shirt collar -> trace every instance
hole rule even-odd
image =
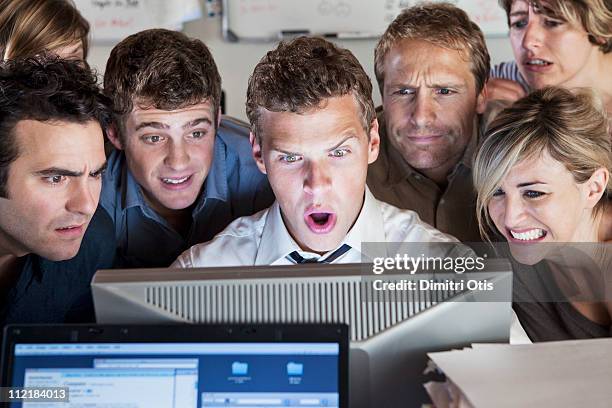
[[[283,221],[279,204],[276,200],[269,210],[264,226],[258,251],[255,261],[255,265],[272,265],[286,257],[292,252],[296,251],[305,258],[318,257],[320,255],[302,250],[289,233]],[[363,206],[356,221],[343,241],[335,248],[320,257],[324,258],[344,244],[348,244],[352,250],[362,252],[362,242],[385,242],[385,236],[382,213],[379,203],[366,186]]]
[[[383,217],[379,202],[378,202],[366,186],[365,193],[364,203],[356,221],[350,230],[343,242],[365,255],[362,246],[363,242],[386,242]]]
[[[122,170],[122,181],[121,185],[124,190],[124,208],[128,208],[140,206],[145,206],[144,198],[142,194],[141,189],[134,177],[132,173],[128,170],[127,161],[124,161],[125,164]],[[126,153],[121,152],[122,156]]]
[[[195,207],[193,213],[197,213],[202,210],[204,204],[207,199],[214,199],[222,201],[227,201],[228,195],[227,173],[226,166],[226,145],[217,134],[215,139],[213,161],[208,174],[204,182],[204,192],[198,199]],[[124,159],[125,164],[122,170],[122,185],[124,189],[124,208],[140,207],[145,211],[149,209],[149,205],[145,201],[141,188],[131,172],[127,167],[127,163]],[[126,155],[122,151],[121,155]]]
[[[194,210],[194,214],[202,210],[206,201],[210,199],[218,200],[224,202],[228,201],[227,162],[226,164],[227,147],[224,141],[217,134],[214,145],[214,155],[210,170],[204,182],[204,193],[200,198]]]
[[[266,217],[258,250],[255,261],[255,265],[271,265],[283,258],[293,251],[301,251],[300,247],[290,235],[282,219],[280,207],[278,201],[275,201],[270,208]]]

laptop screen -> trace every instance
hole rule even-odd
[[[339,343],[296,343],[292,342],[256,343],[229,342],[223,343],[83,343],[16,344],[13,350],[11,387],[68,387],[70,404],[49,405],[97,408],[118,408],[257,407],[339,407]],[[27,407],[29,403],[11,403],[11,407]]]

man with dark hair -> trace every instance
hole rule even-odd
[[[379,146],[378,126],[372,100],[372,86],[370,80],[353,54],[321,38],[301,37],[289,42],[281,42],[275,50],[268,52],[256,67],[249,81],[247,96],[247,115],[251,123],[251,140],[253,155],[260,170],[267,174],[277,200],[271,207],[257,214],[236,220],[210,242],[193,247],[181,255],[173,265],[180,267],[197,267],[209,265],[284,265],[308,262],[345,263],[362,261],[362,245],[363,241],[382,242],[415,242],[454,241],[449,237],[422,222],[414,212],[398,209],[375,199],[366,187],[367,167],[377,158]]]
[[[482,32],[464,11],[451,4],[425,3],[404,10],[389,26],[375,49],[375,71],[382,98],[382,109],[378,113],[381,130],[381,151],[379,160],[370,167],[367,184],[377,198],[396,206],[416,211],[425,222],[464,241],[481,241],[475,214],[475,198],[471,178],[471,163],[479,142],[479,114],[484,112],[490,60]]]
[[[108,132],[109,139],[117,149],[110,155],[108,170],[104,179],[101,205],[114,221],[121,262],[126,266],[167,266],[184,250],[195,243],[209,240],[235,218],[253,213],[269,205],[274,200],[266,178],[259,172],[250,154],[247,126],[220,115],[221,80],[214,61],[208,49],[202,42],[174,31],[155,29],[141,32],[126,38],[112,50],[105,72],[105,92],[113,101],[117,115],[117,128]]]
[[[77,63],[42,57],[38,59],[20,59],[0,63],[0,181],[0,289],[3,293],[0,304],[0,320],[6,322],[60,322],[70,318],[70,313],[79,313],[75,318],[91,319],[89,284],[94,271],[112,266],[114,243],[110,220],[101,212],[96,213],[101,187],[102,173],[106,166],[103,132],[112,119],[109,101],[101,94],[94,74]]]

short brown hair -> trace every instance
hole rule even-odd
[[[15,137],[14,128],[22,120],[32,120],[46,122],[57,121],[75,123],[86,123],[90,121],[97,121],[105,133],[112,120],[111,101],[103,95],[99,87],[97,76],[89,69],[74,61],[62,60],[52,55],[43,55],[35,58],[15,59],[0,62],[0,135],[0,197],[8,197],[6,188],[11,164],[17,159],[20,153],[18,143]],[[41,138],[48,136],[40,134]]]
[[[210,99],[215,117],[218,117],[221,92],[221,79],[213,58],[209,50],[202,41],[190,38],[179,32],[162,29],[152,29],[130,35],[114,47],[107,62],[104,78],[104,93],[112,99],[114,108],[118,115],[122,116],[131,113],[135,102],[139,107],[172,110],[180,109]],[[119,118],[119,127],[123,126],[121,118]]]
[[[612,173],[612,142],[608,133],[609,127],[602,101],[592,91],[584,89],[569,90],[561,88],[545,87],[530,94],[499,113],[486,130],[485,140],[476,157],[473,168],[474,185],[477,192],[477,213],[481,234],[488,238],[488,231],[494,228],[488,212],[488,204],[502,181],[514,166],[524,160],[538,155],[546,151],[554,159],[564,165],[578,184],[586,182],[596,170],[603,167]],[[606,193],[594,208],[594,215],[604,210],[607,202],[606,196],[612,187],[612,180],[608,180]]]
[[[3,60],[25,57],[32,57],[47,51],[66,46],[78,41],[82,43],[84,58],[88,57],[88,44],[89,24],[78,11],[71,0],[0,0],[0,45]]]
[[[490,68],[490,58],[482,32],[476,23],[472,22],[464,11],[449,3],[425,3],[403,10],[388,27],[380,39],[375,50],[375,73],[381,94],[383,90],[385,71],[384,61],[389,51],[399,42],[406,39],[412,39],[426,41],[434,45],[453,50],[462,51],[467,50],[471,65],[471,70],[475,79],[477,92],[481,91],[488,80]]]
[[[532,0],[528,2],[535,5],[545,15],[581,26],[589,35],[589,41],[593,44],[598,46],[604,54],[612,51],[612,0],[549,0],[544,2],[540,0]],[[500,6],[505,10],[508,17],[508,24],[510,23],[509,16],[511,7],[515,0],[499,0]]]
[[[352,94],[361,109],[363,126],[368,134],[375,115],[374,105],[372,99],[372,84],[356,57],[347,49],[341,48],[322,38],[312,37],[299,37],[293,40],[281,42],[276,49],[268,52],[257,65],[248,82],[246,113],[251,125],[251,129],[260,142],[259,121],[262,109],[275,112],[286,112],[301,113],[320,106],[324,99]]]

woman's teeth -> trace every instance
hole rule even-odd
[[[540,238],[545,234],[544,230],[540,229],[533,229],[528,231],[519,233],[520,232],[515,232],[511,230],[510,231],[511,234],[514,239],[522,240],[526,241],[530,240],[534,240]]]

